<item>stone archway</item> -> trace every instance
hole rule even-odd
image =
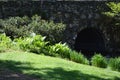
[[[100,31],[94,28],[87,28],[85,29],[84,29],[78,33],[77,37],[75,41],[75,45],[74,46],[76,51],[80,52],[80,51],[84,53],[84,54],[87,53],[91,53],[87,55],[93,55],[94,51],[95,52],[103,53],[105,50],[105,46],[104,39]]]

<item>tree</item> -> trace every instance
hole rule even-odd
[[[109,35],[110,33],[110,38],[112,39],[110,39],[114,44],[114,41],[117,45],[117,47],[120,47],[120,3],[109,2],[108,4],[107,2],[107,6],[108,6],[110,10],[107,12],[103,12],[103,14],[107,17],[106,21],[107,19],[108,23],[106,23],[108,27],[107,28]]]

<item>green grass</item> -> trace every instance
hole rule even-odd
[[[14,51],[10,52],[0,53],[0,68],[6,68],[15,71],[25,74],[35,77],[46,80],[120,80],[120,72],[112,71],[109,69],[108,68],[106,69],[99,68],[91,66],[79,64],[71,61],[64,60],[64,59],[49,57],[50,56],[39,55],[31,53],[17,51]]]

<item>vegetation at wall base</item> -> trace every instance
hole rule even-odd
[[[108,67],[107,66],[107,61],[105,57],[104,57],[100,54],[96,54],[92,57],[91,62],[91,64],[94,66],[104,68]]]
[[[117,58],[111,58],[109,62],[109,65],[112,70],[115,70],[120,72],[120,57],[115,57]]]
[[[12,44],[12,40],[8,37],[7,38],[6,34],[0,34],[0,52],[3,52],[10,48],[11,48]]]
[[[46,39],[48,42],[49,40],[51,44],[54,44],[59,42],[62,41],[63,35],[63,33],[66,28],[66,26],[64,24],[60,23],[55,23],[52,21],[48,21],[41,19],[41,17],[37,15],[35,15],[31,17],[23,16],[25,17],[11,17],[7,19],[0,19],[0,29],[1,27],[0,31],[1,31],[0,33],[6,33],[7,36],[11,36],[10,37],[12,40],[16,38],[22,37],[23,38],[28,36],[32,33],[38,34],[39,36],[39,34],[43,36],[47,36]]]
[[[86,64],[89,65],[89,62],[85,56],[79,52],[79,53],[75,51],[72,51],[70,54],[70,60],[74,61],[78,63]]]
[[[14,44],[15,42],[17,46],[21,49],[25,51],[28,51],[33,52],[38,54],[42,53],[46,46],[48,42],[46,42],[43,40],[46,38],[41,36],[41,35],[37,35],[35,36],[22,38],[18,38],[14,39]]]
[[[29,18],[26,16],[23,17],[11,17],[7,19],[1,19],[0,22],[0,26],[4,34],[5,33],[8,37],[9,35],[11,39],[14,39],[15,38],[27,36],[31,33],[32,29],[32,28],[27,25],[30,23],[30,18]]]
[[[51,56],[55,57],[59,57],[68,59],[79,63],[85,64],[89,64],[89,62],[85,56],[84,56],[80,53],[76,52],[72,50],[64,43],[65,44],[59,43],[57,43],[53,45],[48,45],[49,42],[44,41],[45,39],[45,37],[42,37],[41,35],[37,35],[33,37],[27,37],[23,39],[19,38],[14,40],[14,43],[18,44],[18,45],[20,48],[21,49],[25,51],[33,52],[39,54],[43,53],[42,54]],[[72,55],[73,53],[74,55],[74,56]],[[73,56],[74,58],[74,59],[72,58]]]
[[[58,42],[62,41],[63,35],[63,33],[66,28],[65,24],[59,23],[55,23],[52,21],[50,21],[42,20],[40,16],[36,15],[32,17],[31,20],[32,20],[30,24],[28,25],[32,27],[33,27],[33,32],[35,32],[37,34],[41,34],[43,36],[47,36],[46,39],[46,40],[51,42],[52,44],[56,43],[60,43]]]
[[[59,57],[73,61],[78,63],[85,64],[89,65],[89,60],[81,53],[79,53],[70,49],[66,44],[59,43],[53,44],[55,45],[50,45],[49,42],[46,42],[45,39],[46,38],[40,35],[38,35],[27,37],[21,38],[17,38],[12,41],[11,39],[4,34],[0,34],[0,52],[4,52],[8,50],[6,49],[21,50],[27,51],[29,52],[33,52],[39,54],[43,54],[48,56]],[[109,65],[107,65],[107,61],[105,57],[104,57],[100,54],[96,54],[92,57],[91,61],[92,65],[97,67],[106,68],[108,66],[110,66],[112,70],[120,71],[120,60],[119,58],[115,58],[111,59],[110,58]]]
[[[74,61],[78,63],[87,64],[89,64],[89,62],[85,56],[84,56],[80,53],[76,52],[72,50],[64,43],[65,44],[59,43],[57,43],[53,45],[50,45],[48,41],[47,43],[45,40],[46,37],[40,36],[42,35],[37,35],[28,37],[20,38],[15,38],[13,41],[8,37],[4,34],[2,34],[0,35],[1,43],[0,42],[1,49],[0,47],[1,51],[2,52],[8,48],[14,49],[17,50],[17,49],[20,50],[31,52],[39,54],[42,54],[51,56],[55,57],[59,57]]]

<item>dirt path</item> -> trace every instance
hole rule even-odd
[[[10,70],[5,69],[7,70],[1,70],[0,68],[0,80],[42,80],[40,79],[36,79],[26,75],[14,72]]]

